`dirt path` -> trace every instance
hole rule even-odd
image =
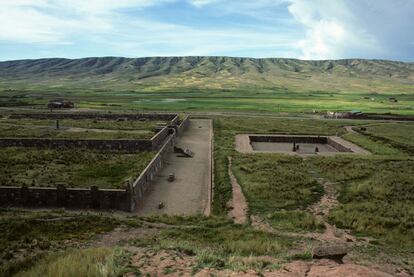
[[[235,223],[239,224],[243,224],[247,223],[247,215],[248,205],[241,188],[237,180],[232,171],[232,157],[228,157],[228,173],[231,181],[232,189],[232,198],[230,202],[230,210],[228,216],[233,219]]]
[[[354,130],[352,130],[354,129],[352,128],[356,126],[344,126],[345,130],[349,133],[355,134],[359,134]]]
[[[211,179],[211,143],[212,121],[205,119],[191,119],[190,123],[188,128],[182,136],[177,138],[176,145],[182,148],[187,148],[194,152],[194,157],[190,158],[177,157],[177,154],[171,153],[167,158],[165,167],[161,171],[145,196],[138,210],[138,214],[143,215],[158,214],[181,215],[190,215],[203,214],[208,204],[208,196]],[[175,173],[175,180],[169,183],[167,179],[170,173]],[[163,203],[163,207],[159,209],[159,203]]]

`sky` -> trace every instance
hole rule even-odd
[[[368,58],[408,61],[414,61],[414,0],[0,0],[0,60],[27,59],[56,57],[73,58],[107,56],[138,57],[159,56],[229,56],[262,58],[271,57],[295,58],[316,60],[321,59]]]

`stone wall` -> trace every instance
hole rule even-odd
[[[161,146],[165,139],[170,133],[171,132],[169,127],[167,126],[166,126],[151,138],[152,151],[153,150],[158,150]]]
[[[287,143],[298,143],[321,144],[327,144],[331,146],[340,152],[354,152],[349,148],[336,141],[330,137],[322,136],[289,136],[285,135],[275,136],[268,135],[258,136],[254,136],[249,136],[251,142],[264,142]]]
[[[14,206],[21,207],[38,208],[59,207],[73,209],[92,209],[115,210],[129,211],[130,204],[130,193],[126,190],[104,189],[99,189],[96,187],[91,187],[90,189],[82,188],[67,188],[60,186],[55,188],[47,187],[0,187],[0,206],[5,207]]]
[[[179,121],[179,115],[177,115],[179,114],[175,115],[175,117],[170,120],[169,125],[173,126],[178,125]]]
[[[131,186],[131,201],[130,212],[136,209],[143,198],[145,192],[149,187],[156,177],[159,172],[163,167],[167,155],[172,152],[174,147],[176,135],[175,131],[170,135],[161,149]]]
[[[60,139],[38,138],[12,138],[8,139],[0,139],[0,147],[25,147],[48,148],[82,148],[91,149],[114,150],[120,150],[133,152],[136,151],[149,151],[156,150],[160,141],[159,139],[155,143],[151,140],[129,140],[123,139],[111,140],[89,139]]]
[[[167,121],[168,124],[173,125],[178,121],[178,115],[174,114],[152,113],[125,113],[121,114],[109,113],[100,113],[80,112],[76,113],[54,112],[50,112],[48,113],[26,113],[12,114],[9,118],[21,118],[44,119],[100,119],[115,120],[119,119],[138,120],[152,120]]]
[[[262,136],[249,136],[251,142],[269,142],[290,143],[309,143],[326,144],[327,142],[327,137],[320,136],[269,136],[264,135]]]
[[[136,180],[134,183],[128,186],[124,190],[90,188],[67,188],[60,186],[55,188],[45,187],[0,187],[0,206],[6,207],[11,206],[32,207],[57,207],[81,209],[107,209],[129,211],[133,211],[142,200],[145,192],[162,168],[167,155],[173,151],[176,135],[176,131],[168,126],[166,126],[150,140],[77,140],[55,139],[0,139],[0,147],[14,146],[53,147],[81,147],[103,149],[138,150],[159,149],[160,144],[162,146],[156,155]],[[185,125],[188,124],[188,119],[181,123],[181,130],[185,130]]]
[[[327,139],[327,144],[328,144],[340,152],[348,152],[352,153],[353,152],[352,149],[349,148],[336,141],[329,137]]]
[[[179,126],[178,124],[176,130],[178,135],[182,135],[182,134],[188,127],[190,123],[189,116],[187,116],[180,122]]]

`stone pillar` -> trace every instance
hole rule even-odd
[[[27,185],[23,185],[21,188],[20,193],[20,205],[25,206],[29,206],[30,204],[30,194],[29,189]]]
[[[56,206],[61,207],[65,207],[67,203],[66,198],[66,188],[64,184],[57,184],[57,201]]]
[[[135,208],[136,205],[135,200],[134,194],[133,185],[131,182],[127,182],[125,187],[126,191],[127,205],[127,211],[132,212]]]
[[[91,202],[91,207],[95,209],[99,209],[100,207],[100,203],[99,190],[97,186],[93,186],[90,188],[91,192],[91,198],[92,204]]]

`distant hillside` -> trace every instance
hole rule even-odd
[[[342,60],[310,61],[291,59],[263,59],[220,57],[169,57],[135,58],[102,57],[101,58],[65,59],[60,58],[29,60],[23,60],[0,62],[0,88],[39,88],[44,87],[53,88],[92,88],[118,90],[133,90],[148,87],[155,89],[178,88],[222,89],[241,88],[267,88],[280,87],[302,91],[310,90],[369,91],[410,92],[414,90],[414,63],[397,62],[393,61],[352,59]]]

